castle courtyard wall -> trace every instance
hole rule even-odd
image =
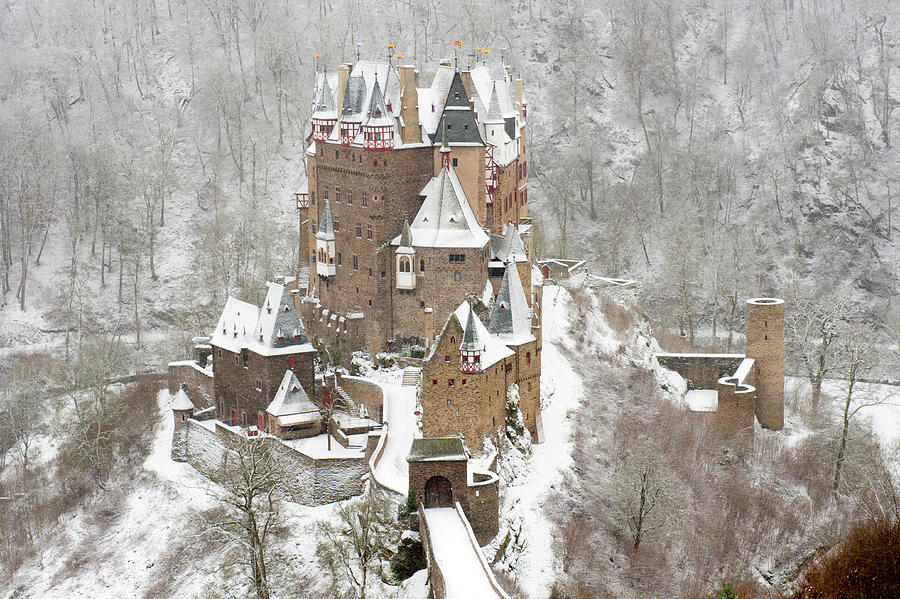
[[[214,399],[214,384],[212,374],[201,367],[193,360],[170,362],[167,369],[167,382],[170,395],[174,396],[183,383],[186,388],[186,393],[196,408],[201,409],[213,405]]]
[[[741,354],[705,354],[683,353],[657,353],[656,357],[660,365],[679,374],[685,379],[691,382],[696,389],[717,389],[717,383],[720,378],[730,376],[736,371],[745,357]]]

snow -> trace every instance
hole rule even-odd
[[[718,404],[718,392],[714,389],[693,389],[686,392],[684,399],[689,410],[699,412],[716,411]]]
[[[281,442],[315,459],[342,458],[359,458],[364,457],[364,451],[367,434],[352,435],[348,436],[350,443],[349,447],[344,447],[338,443],[336,439],[331,438],[331,450],[328,449],[328,435],[323,434],[301,439],[285,440]]]
[[[532,445],[532,453],[524,474],[515,478],[502,492],[501,518],[513,529],[519,520],[527,542],[518,559],[516,574],[520,588],[524,589],[529,598],[545,598],[549,596],[551,583],[554,579],[554,527],[548,520],[544,510],[550,490],[560,483],[563,475],[571,466],[571,421],[568,414],[582,402],[584,390],[580,379],[563,353],[565,349],[576,350],[575,343],[568,333],[572,317],[568,308],[571,304],[571,297],[566,289],[556,286],[544,286],[543,291],[543,340],[541,382],[541,403],[544,434],[544,443]],[[607,327],[596,327],[598,335],[612,334]]]
[[[494,364],[498,361],[515,353],[499,338],[489,333],[486,328],[477,315],[473,313],[474,323],[476,329],[477,337],[484,342],[484,350],[481,357],[481,364],[483,369],[488,367]],[[454,313],[459,322],[463,324],[468,322],[469,306],[467,301],[463,301]]]
[[[434,560],[443,574],[447,599],[462,599],[500,597],[491,584],[491,580],[484,569],[480,551],[474,546],[466,523],[455,508],[430,508],[423,511],[430,537],[433,541]]]
[[[406,460],[413,440],[418,432],[416,417],[414,413],[416,402],[416,387],[386,383],[381,385],[386,398],[384,414],[386,430],[382,455],[373,473],[376,482],[404,496],[408,493],[408,464]]]

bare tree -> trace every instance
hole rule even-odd
[[[836,457],[832,491],[837,492],[840,486],[842,470],[847,454],[847,446],[850,439],[850,426],[853,419],[860,411],[866,408],[887,403],[887,397],[877,395],[868,390],[862,392],[859,388],[859,383],[863,380],[876,364],[878,348],[876,342],[877,336],[870,326],[855,324],[845,324],[840,327],[838,342],[838,369],[845,386],[842,402],[842,417],[840,438]]]
[[[371,492],[358,499],[347,501],[339,508],[336,521],[320,521],[316,528],[320,538],[317,553],[321,565],[330,576],[331,592],[335,598],[345,597],[349,591],[359,599],[366,599],[370,574],[381,574],[384,562],[390,558],[390,548],[400,535],[394,520],[392,504],[376,492]]]
[[[46,423],[45,417],[50,383],[46,368],[46,356],[27,356],[17,360],[8,373],[0,394],[0,426],[9,432],[9,438],[14,441],[22,470],[22,481],[28,478],[28,467],[34,442],[45,431]]]
[[[279,509],[284,485],[284,475],[277,462],[276,455],[263,438],[230,439],[223,462],[216,474],[216,479],[224,491],[219,497],[225,515],[210,523],[210,532],[222,536],[230,542],[230,555],[234,564],[241,564],[245,569],[247,579],[257,599],[268,599],[271,593],[269,577],[270,540],[280,521]]]
[[[643,540],[664,533],[670,525],[677,520],[680,507],[680,500],[677,490],[677,486],[663,456],[653,442],[646,438],[640,438],[625,458],[624,462],[616,473],[613,484],[611,500],[620,520],[624,521],[632,538],[634,551],[638,551]]]

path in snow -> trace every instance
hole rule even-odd
[[[381,383],[386,397],[384,414],[386,429],[383,454],[374,472],[375,479],[382,485],[405,497],[408,492],[408,464],[406,460],[417,428],[416,418],[414,412],[416,401],[416,387],[387,383]]]
[[[475,599],[506,598],[504,594],[498,593],[492,584],[480,554],[480,550],[473,546],[469,536],[467,525],[454,508],[430,508],[424,510],[427,529],[433,545],[433,559],[443,575],[447,599]]]

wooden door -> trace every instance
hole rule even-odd
[[[449,480],[441,476],[434,476],[427,481],[425,487],[425,508],[440,507],[452,507],[453,503],[452,490],[452,486]]]

